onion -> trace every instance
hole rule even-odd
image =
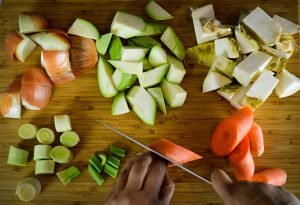
[[[45,108],[48,104],[51,98],[52,94],[52,86],[51,82],[44,71],[39,68],[33,67],[28,69],[23,73],[22,82],[21,94],[22,98],[22,103],[25,108],[32,110],[39,110]]]
[[[15,53],[19,44],[22,42],[23,38],[18,32],[14,31],[12,32],[7,34],[5,40],[5,49],[10,59],[16,61],[17,59],[15,55]]]
[[[21,116],[21,102],[20,97],[21,83],[21,79],[15,79],[8,87],[4,93],[0,94],[0,112],[4,117],[9,118],[20,118]]]
[[[72,36],[70,37],[71,43],[71,48],[70,52],[71,60],[71,66],[74,73],[76,75],[92,69],[96,64],[98,60],[98,57],[96,48],[95,43],[92,39],[76,36]]]
[[[69,52],[65,51],[42,51],[41,56],[41,63],[42,65],[45,69],[53,83],[60,85],[65,84],[74,80],[75,80],[75,77],[72,71],[69,60]]]
[[[21,33],[31,33],[43,31],[47,29],[50,25],[49,21],[44,16],[31,12],[22,12],[19,16],[19,29]]]

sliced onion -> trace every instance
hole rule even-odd
[[[32,110],[39,110],[45,108],[48,104],[51,98],[52,94],[52,86],[51,82],[44,71],[39,68],[33,67],[28,69],[23,73],[22,82],[21,93],[22,99],[22,103],[25,108]]]
[[[50,27],[50,23],[47,18],[39,14],[38,14],[31,12],[22,12],[19,16],[19,28],[21,33],[31,33],[43,31]]]
[[[43,70],[37,67],[31,67],[24,71],[22,79],[22,84],[26,83],[28,84],[32,84],[43,85],[43,86],[52,88],[52,84],[47,75]]]
[[[17,59],[15,55],[15,53],[19,44],[22,42],[23,38],[18,32],[14,31],[12,32],[7,34],[5,40],[5,49],[8,55],[11,60],[17,61]]]
[[[22,98],[22,103],[24,107],[30,110],[40,110],[46,107],[50,101],[52,94],[52,88],[48,87],[42,85],[34,84],[23,83],[22,86],[21,92]]]
[[[21,116],[21,104],[20,93],[3,93],[1,94],[0,95],[0,110],[2,115],[7,118],[20,118]]]
[[[75,77],[72,71],[69,60],[69,52],[65,51],[42,51],[41,58],[41,63],[42,65],[45,69],[53,83],[60,85],[65,84],[74,80],[75,80]]]
[[[17,79],[15,79],[8,87],[5,93],[0,94],[0,112],[4,117],[9,118],[20,118],[21,116],[21,99],[20,101],[21,79],[19,78]]]
[[[98,57],[96,48],[95,43],[92,39],[76,36],[72,36],[70,37],[71,43],[70,55],[71,59],[71,66],[74,73],[76,75],[92,69],[96,64],[98,60]]]
[[[46,32],[50,33],[54,33],[63,35],[68,38],[69,38],[69,36],[64,30],[56,28],[51,28],[46,30],[48,31]]]

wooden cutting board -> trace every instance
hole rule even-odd
[[[30,204],[102,204],[115,182],[107,176],[104,186],[100,187],[90,178],[87,172],[87,160],[95,151],[106,151],[111,143],[125,148],[129,153],[123,163],[131,156],[143,150],[109,130],[95,123],[94,119],[98,118],[116,127],[144,143],[148,144],[161,137],[167,138],[204,156],[204,159],[188,164],[188,167],[206,178],[210,178],[210,172],[216,168],[221,168],[232,175],[227,159],[213,157],[209,149],[209,140],[212,132],[218,121],[235,110],[215,92],[201,94],[201,85],[208,70],[205,66],[196,66],[187,69],[187,74],[182,84],[183,88],[187,90],[188,96],[184,107],[176,109],[167,109],[167,115],[158,112],[155,126],[151,127],[144,124],[132,113],[120,116],[114,116],[110,115],[112,100],[101,97],[97,87],[96,70],[86,73],[73,82],[56,88],[51,101],[47,108],[41,111],[33,111],[23,110],[22,120],[0,118],[0,204],[22,204],[15,195],[16,183],[23,178],[34,174],[34,164],[31,159],[27,167],[14,167],[6,164],[9,145],[17,145],[30,151],[30,158],[32,158],[33,145],[38,143],[34,140],[24,141],[17,136],[17,128],[24,123],[33,123],[41,127],[48,127],[53,128],[53,116],[66,113],[71,117],[74,130],[80,135],[81,141],[79,145],[72,149],[75,157],[71,164],[80,168],[83,174],[65,188],[55,175],[37,177],[42,183],[42,192],[39,197]],[[116,10],[123,10],[144,16],[148,20],[143,10],[145,1],[77,0],[28,0],[24,1],[16,0],[4,0],[0,8],[0,91],[2,92],[15,77],[22,73],[25,68],[39,64],[41,48],[36,49],[25,63],[9,61],[4,50],[4,38],[7,33],[18,28],[18,13],[25,11],[38,12],[48,17],[54,27],[65,29],[69,27],[76,17],[86,18],[96,24],[102,34],[107,33]],[[288,179],[285,187],[300,197],[300,92],[293,96],[285,99],[280,99],[273,95],[255,112],[255,119],[263,128],[265,139],[265,152],[263,156],[255,160],[257,170],[272,167],[280,167],[286,170],[288,174]],[[216,17],[226,24],[237,24],[240,8],[252,9],[259,5],[271,15],[276,14],[299,23],[299,1],[295,0],[252,0],[236,1],[230,0],[216,1],[180,1],[158,1],[161,5],[173,14],[175,18],[166,22],[173,27],[183,42],[186,48],[197,44],[196,43],[189,7],[198,7],[210,3],[214,3]],[[177,187],[171,204],[220,204],[220,200],[210,186],[177,168],[171,168],[170,173]],[[300,76],[299,51],[287,63],[287,69]],[[56,170],[61,170],[67,166],[57,165]]]

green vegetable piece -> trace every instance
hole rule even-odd
[[[105,165],[107,161],[107,157],[106,154],[103,153],[99,153],[98,157],[101,159],[101,166],[105,167],[103,166]]]
[[[140,86],[145,88],[150,87],[159,83],[162,81],[169,68],[169,64],[165,64],[150,70],[142,73],[143,74],[138,75],[138,79],[139,79]]]
[[[113,74],[112,76],[113,82],[115,86],[118,91],[123,91],[128,88],[132,86],[136,81],[137,80],[137,76],[133,74],[124,73],[116,69]]]
[[[116,157],[110,154],[108,158],[107,163],[108,163],[117,169],[119,168],[120,164],[120,159],[119,159]]]
[[[71,151],[67,148],[63,146],[57,146],[55,147],[51,150],[50,155],[53,160],[58,163],[68,163],[73,159],[73,155]]]
[[[99,186],[103,185],[104,181],[104,179],[95,169],[92,165],[88,165],[88,172],[89,174],[95,181]]]
[[[53,143],[55,139],[55,137],[54,133],[51,129],[47,128],[41,128],[37,133],[37,140],[42,144],[48,145]]]
[[[153,98],[154,98],[157,103],[159,109],[165,114],[166,114],[166,107],[164,99],[161,88],[159,87],[155,87],[153,88],[148,88],[147,90]]]
[[[48,145],[35,145],[34,148],[34,161],[41,160],[51,159],[50,155],[51,149],[52,151],[52,146]]]
[[[121,58],[121,52],[122,46],[123,46],[121,41],[119,37],[117,36],[112,36],[111,42],[110,44],[109,51],[110,59],[113,60],[120,60]]]
[[[55,161],[51,160],[38,160],[37,162],[36,160],[35,169],[35,175],[44,174],[53,174],[55,169]]]
[[[80,139],[77,133],[73,131],[66,131],[60,136],[60,140],[61,144],[65,146],[66,147],[73,147],[77,145],[79,143]]]
[[[97,157],[94,153],[90,159],[89,158],[89,162],[100,174],[101,170],[102,172],[103,166],[101,162],[98,157]]]
[[[33,177],[27,177],[23,179],[17,184],[16,193],[16,194],[21,201],[28,202],[32,200],[41,193],[41,184],[39,180]]]
[[[143,36],[139,37],[131,38],[130,41],[137,46],[145,47],[146,48],[150,48],[150,49],[155,46],[157,45],[161,46],[161,44],[159,42],[152,38],[148,36]]]
[[[149,62],[147,58],[145,57],[143,60],[143,70],[146,71],[147,71],[153,68],[153,67]]]
[[[145,9],[145,10],[148,16],[156,20],[166,20],[174,18],[171,14],[164,9],[158,4],[155,1],[151,0],[146,4]]]
[[[124,114],[130,112],[130,110],[127,103],[126,99],[125,94],[124,92],[120,92],[114,99],[112,106],[112,115],[119,115]]]
[[[65,186],[71,182],[73,180],[80,175],[80,172],[78,168],[74,166],[72,166],[62,171],[56,173],[56,174],[63,184]]]
[[[168,27],[162,35],[160,39],[173,53],[179,60],[183,60],[185,58],[186,52],[185,54],[185,49],[182,43],[176,34],[174,30],[170,27]]]
[[[18,130],[18,136],[19,134],[20,138],[25,139],[32,139],[36,138],[37,130],[38,132],[38,127],[32,124],[24,124],[20,126]]]
[[[102,54],[100,55],[105,55],[109,46],[110,42],[111,42],[112,34],[113,33],[107,33],[109,34],[101,35],[103,36],[96,41],[96,46],[98,53]]]
[[[146,23],[146,27],[145,31],[144,31],[140,34],[136,36],[151,36],[158,35],[163,33],[167,27],[167,25],[159,23]]]
[[[13,147],[15,146],[10,146],[8,157],[7,164],[19,166],[26,166],[27,164],[27,163],[29,152],[25,150],[19,148]]]
[[[208,43],[200,44],[196,46],[189,48],[188,48],[186,52],[188,61],[190,63],[195,63],[207,66],[207,67],[211,67],[216,57],[215,50],[215,46],[214,42],[210,42]]]
[[[96,40],[100,38],[100,34],[98,30],[94,24],[93,24],[89,21],[84,19],[78,18],[77,18],[69,29],[68,31],[68,35],[69,34],[80,36],[87,38],[90,38]]]
[[[115,179],[117,177],[118,171],[118,170],[109,164],[107,164],[109,163],[105,164],[104,168],[104,172],[106,173]]]
[[[110,145],[110,152],[115,155],[117,156],[124,157],[125,157],[125,150],[121,148],[115,147],[117,146]]]

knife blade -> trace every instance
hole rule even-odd
[[[170,162],[176,166],[187,172],[197,178],[211,185],[211,182],[203,177],[201,176],[200,176],[193,171],[189,169],[178,163],[172,159],[160,153],[149,147],[129,136],[117,129],[97,119],[96,120],[96,121],[106,127],[122,136],[147,150]]]

